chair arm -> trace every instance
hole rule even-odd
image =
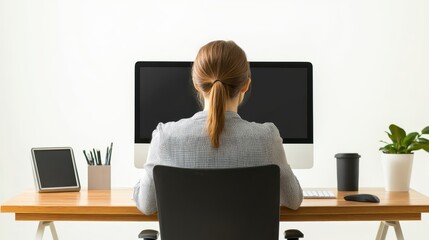
[[[284,232],[285,239],[290,240],[298,240],[299,238],[303,238],[304,236],[304,234],[300,231],[296,229],[289,229]]]
[[[139,238],[143,238],[145,240],[157,240],[159,236],[159,232],[155,230],[147,229],[142,231],[141,231],[139,235],[138,236]]]

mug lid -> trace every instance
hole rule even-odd
[[[357,153],[337,153],[335,156],[335,158],[360,158],[361,156]]]

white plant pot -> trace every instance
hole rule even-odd
[[[383,152],[382,157],[382,164],[384,173],[385,185],[385,191],[409,191],[410,182],[412,169],[413,161],[414,154],[384,154]]]

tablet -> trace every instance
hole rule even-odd
[[[31,148],[35,181],[39,192],[49,192],[72,191],[80,191],[80,184],[75,162],[73,151],[71,147],[52,147],[48,148]]]

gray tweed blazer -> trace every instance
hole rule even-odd
[[[196,112],[193,117],[180,120],[176,122],[160,123],[153,132],[147,160],[144,167],[143,176],[134,188],[134,199],[139,210],[146,214],[152,214],[157,211],[154,185],[153,180],[153,166],[158,165],[164,165],[187,168],[231,168],[275,164],[280,167],[280,201],[281,205],[293,209],[298,209],[303,199],[302,190],[287,161],[278,129],[271,123],[262,124],[245,121],[236,112],[226,112],[224,129],[220,137],[220,147],[216,149],[212,147],[206,130],[207,111]]]

